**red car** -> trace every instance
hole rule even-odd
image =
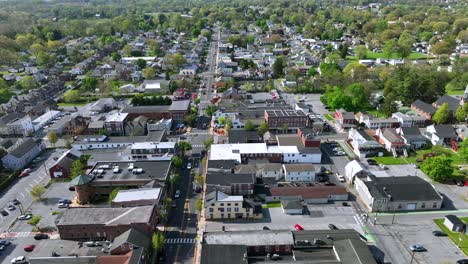
[[[24,251],[28,252],[32,252],[34,250],[35,246],[36,245],[27,245],[24,247]]]
[[[304,230],[302,226],[298,224],[295,224],[294,227],[297,231],[301,231]]]

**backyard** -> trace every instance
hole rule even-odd
[[[464,234],[460,234],[459,232],[453,232],[448,229],[444,224],[444,219],[442,218],[440,219],[434,219],[434,221],[441,230],[446,233],[455,245],[460,245],[459,247],[462,252],[466,255],[468,256],[468,235]],[[460,218],[464,223],[468,223],[468,217],[462,217]],[[461,241],[459,240],[461,237]]]

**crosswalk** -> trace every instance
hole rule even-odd
[[[165,243],[168,244],[193,244],[195,243],[195,239],[193,238],[167,238],[169,239],[165,239]]]
[[[205,145],[192,145],[192,148],[205,148]]]
[[[14,236],[17,237],[28,237],[33,236],[35,235],[31,232],[16,232]]]

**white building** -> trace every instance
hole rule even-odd
[[[283,164],[283,169],[285,177],[285,180],[289,182],[308,182],[315,181],[315,169],[313,165],[309,164]]]
[[[166,130],[170,130],[172,126],[172,119],[162,119],[156,122],[149,122],[147,123],[147,127],[148,131],[157,131]]]
[[[10,122],[6,125],[7,127],[7,131],[8,135],[14,135],[29,136],[34,130],[33,124],[30,117],[28,116],[23,116],[25,117],[15,119]]]
[[[60,111],[57,111],[53,110],[45,113],[39,117],[34,120],[33,120],[32,124],[35,131],[36,131],[40,129],[51,122],[52,120],[60,115]]]

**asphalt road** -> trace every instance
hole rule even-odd
[[[165,243],[166,258],[165,263],[193,263],[195,244],[197,232],[197,226],[198,216],[195,207],[195,202],[198,196],[199,195],[192,191],[193,172],[199,170],[195,165],[199,165],[199,161],[189,160],[194,166],[192,170],[183,169],[182,174],[182,178],[178,188],[181,191],[180,196],[177,200],[177,207],[172,209],[169,215],[168,224],[166,228]]]
[[[212,41],[209,47],[206,62],[209,69],[203,74],[204,78],[204,82],[205,84],[203,89],[202,87],[201,104],[200,102],[199,113],[200,115],[204,113],[204,106],[207,106],[212,98],[213,90],[212,86],[214,85],[214,76],[216,69],[217,65],[217,61],[219,41],[219,33],[220,35],[219,29],[216,28],[213,34]]]

